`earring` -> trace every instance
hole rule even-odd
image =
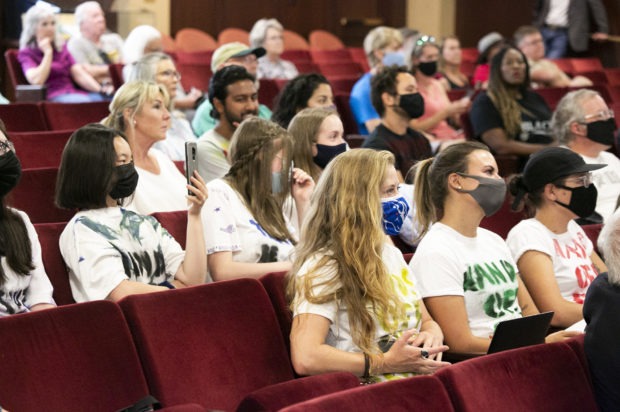
[[[134,118],[133,123],[133,125],[136,126],[137,124],[137,122]]]
[[[461,190],[462,188],[462,186],[458,186],[458,189]]]

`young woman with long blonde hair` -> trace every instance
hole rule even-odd
[[[326,168],[316,189],[302,231],[304,235],[296,250],[296,258],[289,279],[288,289],[294,313],[291,335],[291,352],[293,365],[297,373],[306,375],[335,371],[350,371],[371,380],[384,380],[414,374],[429,374],[446,365],[441,359],[441,353],[448,349],[443,343],[443,333],[426,311],[424,304],[418,296],[412,277],[400,251],[390,244],[386,237],[388,227],[397,229],[406,214],[405,200],[398,193],[398,181],[393,155],[386,151],[360,149],[346,152],[334,159]]]

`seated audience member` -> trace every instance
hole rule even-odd
[[[86,71],[81,64],[77,64],[67,49],[56,29],[55,9],[49,4],[44,2],[39,2],[30,8],[24,16],[18,58],[26,78],[31,85],[45,85],[47,89],[47,99],[51,101],[69,103],[75,103],[97,101],[102,101],[113,92],[113,87],[109,85],[102,85]]]
[[[117,33],[106,32],[106,21],[104,13],[100,5],[97,1],[86,1],[77,6],[74,13],[76,24],[79,29],[79,33],[69,39],[67,47],[76,62],[82,64],[86,70],[88,72],[101,83],[106,82],[111,83],[110,73],[108,65],[115,63],[122,63],[122,56],[123,40]]]
[[[339,156],[327,167],[316,189],[303,229],[304,237],[297,247],[295,263],[289,277],[289,294],[294,315],[291,333],[291,359],[296,372],[302,376],[339,371],[348,371],[356,374],[367,382],[387,380],[419,374],[430,374],[450,364],[441,360],[442,352],[449,348],[443,344],[442,331],[429,315],[419,297],[414,280],[399,250],[390,244],[385,232],[398,229],[403,219],[407,203],[397,190],[399,185],[393,157],[389,152],[357,149]]]
[[[198,139],[197,148],[197,165],[199,173],[203,176],[206,182],[221,178],[226,175],[230,168],[228,153],[232,136],[239,125],[245,118],[259,115],[259,106],[255,79],[243,66],[233,65],[222,68],[215,73],[210,82],[209,99],[212,115],[218,121],[215,127],[206,132]]]
[[[417,207],[417,219],[419,223],[421,240],[410,263],[411,268],[426,306],[443,331],[446,344],[456,353],[479,354],[486,353],[491,341],[490,337],[499,322],[538,313],[527,290],[521,281],[508,247],[501,237],[478,226],[483,217],[492,215],[500,209],[506,195],[506,184],[498,174],[496,162],[486,146],[478,142],[465,142],[449,146],[435,157],[419,162],[416,167],[414,201]],[[546,341],[557,340],[570,333],[560,332],[549,336]]]
[[[553,142],[550,128],[551,110],[542,97],[529,89],[529,78],[527,62],[521,51],[514,47],[508,46],[495,55],[491,64],[491,72],[487,91],[482,92],[475,98],[471,109],[470,116],[475,136],[483,141],[497,154],[514,154],[524,157],[541,149]]]
[[[344,131],[342,122],[336,111],[319,107],[303,109],[291,120],[288,130],[293,138],[292,160],[296,166],[310,174],[314,181],[318,182],[320,176],[327,164],[340,154],[348,150],[348,146],[343,137]]]
[[[291,79],[297,76],[298,72],[295,66],[292,62],[282,59],[281,56],[284,51],[283,30],[283,26],[274,18],[269,19],[264,18],[255,22],[249,34],[249,40],[252,48],[264,48],[266,54],[258,58],[258,63],[257,78],[274,79]]]
[[[284,128],[288,128],[290,122],[297,113],[306,108],[333,108],[335,111],[335,104],[331,86],[329,82],[323,75],[316,73],[309,73],[307,74],[301,74],[288,82],[279,94],[272,115],[271,120],[277,123]]]
[[[196,140],[191,126],[182,113],[175,109],[175,100],[179,86],[180,74],[177,70],[173,61],[170,56],[162,52],[154,52],[145,55],[134,64],[128,79],[130,81],[145,81],[157,83],[165,87],[170,97],[168,109],[171,115],[170,120],[170,127],[167,132],[165,140],[155,143],[153,147],[160,150],[173,160],[178,161],[185,160],[185,142]]]
[[[162,34],[155,28],[148,25],[141,25],[134,28],[127,37],[124,44],[123,53],[125,66],[123,68],[123,77],[127,82],[133,65],[145,55],[154,52],[163,52]],[[203,92],[193,88],[187,93],[183,89],[179,81],[175,102],[175,106],[178,110],[182,110],[188,117],[192,116],[197,102],[203,96]]]
[[[102,122],[107,126],[123,132],[126,136],[131,148],[134,163],[140,178],[136,189],[128,208],[142,214],[151,214],[155,212],[186,210],[187,206],[185,185],[186,180],[184,175],[179,171],[171,159],[160,151],[152,147],[155,143],[165,141],[167,131],[170,125],[169,97],[165,86],[149,82],[136,81],[126,83],[117,91],[110,105],[110,115]]]
[[[402,39],[402,44],[398,51],[404,56],[404,61],[403,65],[410,67],[411,63],[411,57],[414,46],[415,47],[416,43],[420,36],[420,32],[415,29],[411,29],[407,27],[401,27],[397,30],[400,32]]]
[[[297,240],[295,230],[283,213],[284,201],[292,194],[299,221],[303,219],[314,185],[312,178],[301,169],[291,168],[291,152],[292,138],[286,130],[267,120],[253,117],[243,121],[233,135],[230,150],[231,167],[226,176],[208,183],[209,197],[203,215],[209,272],[215,281],[244,277],[258,277],[271,272],[286,271],[291,268],[290,255]]]
[[[544,149],[531,156],[526,165],[523,174],[513,177],[510,184],[510,191],[515,197],[514,205],[518,205],[525,194],[528,205],[535,210],[535,217],[520,222],[508,233],[507,242],[520,274],[537,307],[542,311],[554,311],[552,326],[565,328],[583,319],[582,305],[589,285],[599,273],[606,271],[605,265],[593,248],[593,244],[583,230],[573,219],[580,217],[584,219],[593,213],[596,205],[597,191],[589,172],[606,166],[602,164],[586,164],[579,155],[566,148],[554,147]]]
[[[598,92],[586,89],[570,92],[561,99],[555,111],[551,121],[554,136],[563,144],[581,156],[587,164],[607,164],[605,168],[592,172],[592,180],[598,190],[598,197],[595,211],[606,221],[610,218],[616,208],[617,201],[620,194],[620,159],[614,154],[607,151],[614,145],[614,132],[615,126],[614,115]]]
[[[535,26],[520,26],[514,34],[514,41],[516,45],[524,54],[528,58],[530,78],[533,83],[536,87],[583,87],[592,85],[592,81],[585,77],[581,76],[576,76],[571,78],[565,73],[552,61],[545,58],[545,45],[540,31]]]
[[[228,66],[235,65],[244,67],[248,73],[255,77],[257,72],[257,59],[265,54],[265,49],[261,47],[253,49],[242,43],[234,42],[222,45],[214,51],[211,62],[211,69],[214,74],[223,68]],[[211,115],[214,113],[211,99],[207,98],[200,104],[192,121],[192,126],[196,136],[201,137],[207,132],[216,127],[218,119]],[[263,104],[259,104],[258,109],[258,117],[265,119],[270,119],[272,115],[271,110]],[[256,91],[258,92],[259,83],[255,82]]]
[[[495,55],[505,46],[505,40],[503,36],[497,32],[490,32],[479,40],[477,47],[479,54],[472,79],[472,84],[475,89],[487,89],[490,72],[490,62]]]
[[[385,68],[372,78],[372,103],[376,110],[381,116],[381,122],[364,142],[362,147],[390,151],[395,157],[395,166],[399,181],[403,182],[406,175],[415,162],[432,156],[431,145],[425,136],[410,127],[410,120],[421,116],[425,109],[425,102],[418,90],[416,80],[404,66],[394,66]]]
[[[357,123],[359,134],[366,135],[370,133],[381,123],[380,117],[375,109],[371,100],[371,77],[378,73],[384,65],[389,66],[395,64],[399,66],[404,65],[405,57],[399,49],[402,45],[402,37],[399,31],[391,27],[379,26],[368,33],[364,40],[364,50],[368,59],[370,71],[362,76],[355,84],[350,95],[350,107]]]
[[[7,138],[4,124],[0,119],[0,174],[2,178],[0,182],[0,252],[2,256],[0,267],[0,317],[55,307],[55,303],[52,297],[53,288],[45,272],[41,256],[41,247],[35,230],[27,215],[23,212],[6,206],[5,198],[17,184],[21,175],[21,165],[16,155],[12,144]]]
[[[460,122],[459,116],[469,108],[471,102],[469,97],[464,97],[456,101],[451,102],[444,87],[440,81],[435,78],[437,74],[439,54],[439,48],[434,42],[434,37],[422,36],[417,42],[412,55],[412,66],[419,91],[425,102],[423,115],[418,118],[412,119],[411,125],[414,129],[428,133],[440,141],[461,139],[464,137],[461,130],[457,130],[448,123],[450,122],[459,128]]]
[[[190,190],[194,195],[185,197],[189,203],[186,252],[153,217],[141,215],[120,207],[125,199],[131,197],[139,180],[132,159],[132,152],[125,136],[120,132],[98,124],[90,124],[79,129],[73,133],[64,149],[59,170],[56,192],[56,202],[61,207],[80,210],[69,222],[60,237],[60,251],[69,270],[69,279],[74,299],[78,302],[107,299],[115,302],[128,295],[153,292],[201,284],[205,282],[207,268],[200,212],[207,195],[205,185],[198,175],[192,178],[192,185],[183,185],[184,190]]]
[[[608,267],[608,273],[601,273],[592,283],[587,291],[583,308],[584,318],[587,324],[584,344],[586,356],[597,402],[601,412],[611,412],[620,409],[620,356],[617,345],[620,340],[620,286],[620,219],[613,218],[607,225],[609,229],[603,251]]]
[[[438,64],[438,71],[442,76],[440,80],[446,90],[457,90],[468,89],[470,85],[468,77],[459,69],[462,61],[462,52],[459,40],[457,36],[451,35],[453,36],[448,36],[443,39],[440,46],[440,54]]]

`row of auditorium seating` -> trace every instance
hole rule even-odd
[[[558,343],[533,346],[475,358],[444,368],[433,376],[420,376],[393,382],[360,387],[356,377],[348,373],[335,373],[303,378],[295,377],[271,301],[260,281],[252,279],[241,279],[158,293],[130,296],[118,304],[102,301],[70,305],[46,311],[0,318],[3,366],[0,370],[0,399],[7,410],[34,411],[44,406],[49,411],[74,410],[106,411],[123,409],[150,393],[169,411],[213,409],[247,411],[309,411],[431,410],[454,411],[498,410],[511,411],[534,410],[556,411],[569,410],[595,411],[596,407],[581,337]]]
[[[35,103],[13,103],[4,105],[0,105],[0,116],[9,132],[27,132],[73,130],[92,122],[99,122],[109,114],[109,102],[71,103],[58,103],[43,101]]]

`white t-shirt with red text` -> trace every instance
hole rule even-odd
[[[573,221],[569,222],[567,232],[560,234],[556,234],[551,231],[536,218],[520,221],[509,233],[506,241],[517,264],[522,255],[528,251],[537,251],[549,255],[552,261],[555,275],[562,296],[569,301],[582,304],[589,286],[598,273],[590,258],[593,251],[593,244],[579,225]]]

